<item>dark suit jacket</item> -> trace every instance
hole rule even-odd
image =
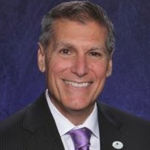
[[[23,110],[2,122],[0,125],[0,150],[64,150],[64,148],[56,126],[53,118],[49,110],[44,94],[38,99],[38,100]],[[115,141],[119,141],[122,142],[124,146],[121,150],[150,150],[150,123],[137,118],[110,107],[100,103],[98,106],[98,114],[99,118],[100,134],[101,150],[114,150],[111,144]]]

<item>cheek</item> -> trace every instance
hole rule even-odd
[[[56,79],[62,75],[64,71],[65,72],[69,67],[70,69],[71,63],[65,60],[56,58],[53,58],[53,59],[49,61],[47,66],[48,78],[51,78],[50,80],[52,80],[52,78],[55,79]]]
[[[50,92],[56,96],[57,95],[59,95],[59,89],[61,88],[60,83],[62,82],[60,82],[63,75],[65,71],[68,68],[67,63],[63,62],[65,61],[59,60],[57,58],[55,59],[49,60],[49,61],[46,66],[47,66],[46,71],[47,71],[46,74],[47,81],[48,85],[47,85]]]
[[[92,71],[99,80],[101,77],[106,77],[108,66],[106,62],[105,63],[103,62],[99,63],[97,63],[91,64],[91,69]]]

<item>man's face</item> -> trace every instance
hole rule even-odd
[[[107,52],[105,44],[107,37],[107,31],[104,27],[99,25],[95,22],[89,22],[86,24],[81,24],[81,23],[65,19],[63,20],[57,20],[54,25],[54,36],[50,43],[49,47],[45,51],[41,45],[38,52],[38,57],[39,67],[41,71],[46,73],[47,84],[51,99],[53,103],[59,110],[62,114],[66,114],[67,112],[76,111],[92,110],[97,97],[101,92],[103,88],[105,81],[106,77],[111,74],[112,62]]]

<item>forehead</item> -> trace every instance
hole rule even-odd
[[[71,21],[67,19],[58,19],[60,20],[56,20],[53,27],[54,34],[54,38],[58,40],[58,39],[63,38],[61,39],[66,39],[66,38],[74,40],[78,38],[82,40],[85,39],[93,41],[91,40],[105,41],[107,37],[107,31],[106,27],[105,27],[94,21],[90,21],[83,24],[83,23],[75,21]]]

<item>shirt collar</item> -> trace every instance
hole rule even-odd
[[[96,103],[92,112],[82,125],[80,125],[76,126],[69,121],[66,117],[62,115],[59,111],[54,105],[51,101],[48,93],[48,90],[46,90],[46,99],[50,110],[54,118],[57,128],[59,132],[60,136],[62,136],[72,129],[86,127],[90,129],[97,138],[99,138],[99,132],[98,117],[97,106]]]

